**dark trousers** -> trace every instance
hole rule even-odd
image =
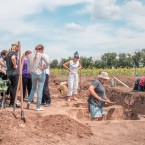
[[[32,82],[31,78],[27,78],[23,77],[23,98],[25,98],[26,94],[26,89],[28,92],[28,97],[30,94],[32,86]]]
[[[43,92],[42,103],[49,103],[50,105],[51,101],[51,100],[50,96],[48,82],[49,84],[49,76],[50,75],[46,74],[46,77],[44,85]]]
[[[12,75],[8,77],[10,82],[10,105],[13,105],[14,103],[16,94],[17,88],[18,83],[19,75]]]

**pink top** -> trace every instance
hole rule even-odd
[[[140,82],[138,83],[142,86],[144,86],[145,84],[145,76],[141,76],[143,77],[140,77]]]

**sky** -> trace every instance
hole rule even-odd
[[[66,58],[73,55],[75,51],[79,52],[80,56],[84,56],[89,57],[91,56],[95,59],[99,59],[102,54],[109,52],[114,52],[119,53],[123,52],[128,53],[132,53],[145,47],[145,0],[0,0],[1,7],[0,10],[0,50],[9,49],[12,43],[19,41],[21,42],[23,52],[30,49],[32,52],[37,44],[43,44],[45,48],[45,52],[49,55],[50,59],[55,59]]]

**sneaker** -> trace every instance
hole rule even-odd
[[[31,108],[30,107],[30,103],[27,103],[27,109]]]
[[[10,109],[11,108],[14,108],[14,105],[15,104],[9,104]],[[20,108],[21,107],[16,104],[15,108],[16,107],[16,108]]]
[[[44,107],[50,107],[52,105],[49,103],[44,103]]]
[[[38,111],[44,111],[44,108],[40,107],[40,108],[35,109]]]

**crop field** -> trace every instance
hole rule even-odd
[[[145,69],[144,67],[142,68],[135,68],[137,69],[129,68],[122,68],[114,69],[116,68],[112,69],[95,69],[97,68],[89,69],[82,69],[81,73],[82,73],[83,76],[93,76],[97,75],[101,72],[103,71],[108,72],[110,76],[130,76],[141,75],[139,76],[145,75]],[[66,76],[68,73],[68,71],[64,69],[51,69],[51,74],[57,76]],[[79,72],[80,74],[80,71]]]

